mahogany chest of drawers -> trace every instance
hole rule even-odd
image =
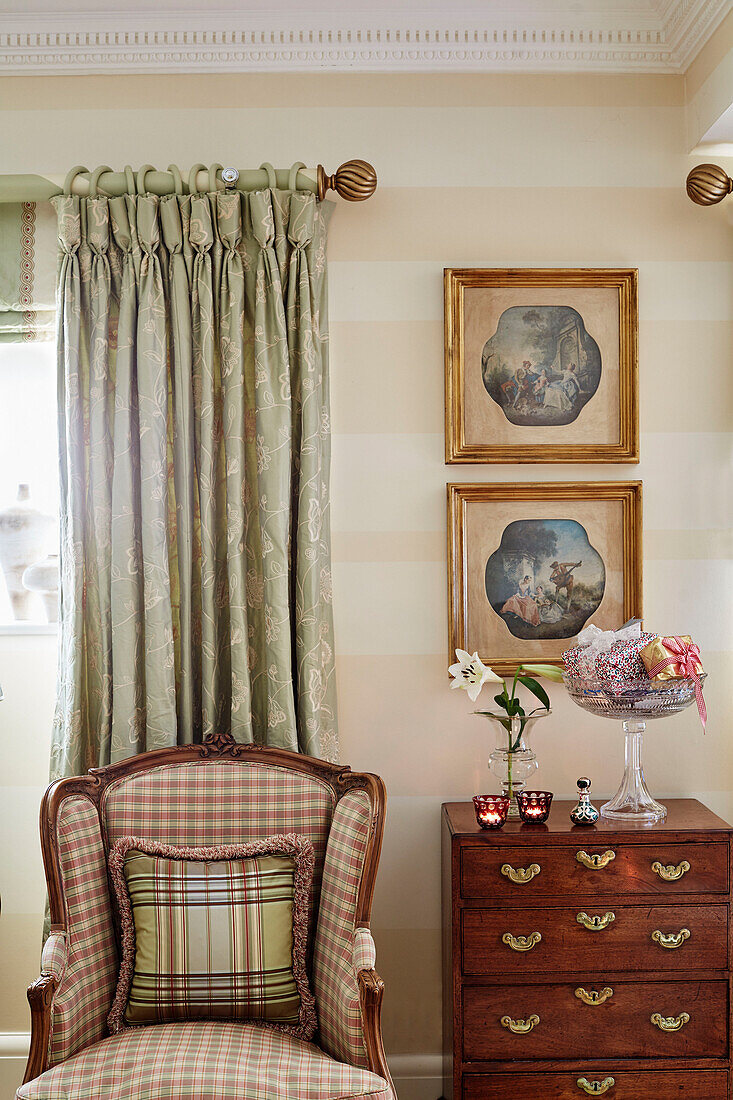
[[[443,805],[444,1039],[444,1093],[448,1100],[505,1100],[509,1096],[571,1100],[602,1095],[614,1100],[733,1100],[731,1073],[731,827],[695,800],[669,800],[667,822],[648,828],[619,827],[602,821],[595,827],[573,827],[568,817],[572,803],[554,803],[548,825],[509,823],[499,832],[478,829],[471,802]]]

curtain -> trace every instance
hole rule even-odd
[[[326,225],[329,208],[309,193],[269,189],[261,192],[56,198],[60,260],[58,280],[61,538],[60,659],[51,774],[70,775],[156,747],[199,741],[210,733],[230,732],[237,741],[283,747],[335,760],[337,750],[329,524],[330,443],[326,303]]]
[[[23,203],[0,203],[0,343],[53,340],[55,331],[56,221],[51,204]]]

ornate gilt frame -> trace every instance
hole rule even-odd
[[[638,386],[638,271],[634,269],[506,269],[446,268],[444,273],[445,410],[446,463],[587,462],[637,463],[639,459]],[[463,349],[464,314],[463,301],[464,289],[507,285],[522,287],[614,287],[618,288],[620,317],[619,336],[619,407],[620,431],[618,443],[579,444],[566,443],[516,444],[470,443],[465,440],[464,419],[465,364]]]
[[[624,585],[623,608],[624,619],[642,616],[642,481],[620,482],[540,482],[477,484],[455,483],[447,484],[448,522],[448,592],[449,614],[449,658],[452,663],[456,647],[474,652],[466,631],[468,594],[466,584],[467,554],[464,537],[466,505],[475,502],[502,500],[517,501],[540,500],[617,500],[623,504],[623,563]],[[479,657],[500,675],[513,674],[520,661],[491,653],[479,653]],[[563,665],[560,654],[556,658],[538,657],[534,659],[547,664]],[[557,642],[561,649],[567,648],[568,642]]]
[[[230,734],[217,734],[207,738],[204,743],[150,751],[105,767],[92,769],[85,775],[56,781],[47,788],[42,801],[40,816],[41,846],[48,889],[52,932],[66,932],[66,912],[57,838],[58,811],[64,799],[73,794],[86,797],[99,813],[104,792],[110,783],[163,765],[224,760],[238,760],[282,767],[314,777],[332,786],[337,801],[349,790],[364,790],[369,794],[373,808],[372,821],[357,898],[355,926],[369,928],[372,902],[383,837],[386,809],[386,790],[381,777],[370,773],[352,772],[350,768],[286,750],[236,743]],[[392,1084],[381,1034],[381,1009],[385,984],[375,969],[364,969],[357,974],[365,1049],[369,1069]],[[45,972],[28,987],[27,995],[31,1011],[31,1042],[24,1083],[38,1077],[47,1067],[52,1007],[56,986],[54,975]]]

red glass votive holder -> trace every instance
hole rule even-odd
[[[510,802],[509,797],[497,795],[475,795],[473,800],[477,822],[480,827],[484,829],[501,828],[506,823]]]
[[[548,819],[554,793],[542,791],[524,791],[517,794],[517,800],[520,818],[526,823],[543,823]]]

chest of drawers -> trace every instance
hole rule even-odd
[[[731,828],[696,800],[669,800],[667,822],[648,828],[627,828],[600,822],[596,827],[573,827],[568,817],[572,803],[555,802],[547,825],[507,824],[501,832],[478,829],[471,802],[443,806],[444,1042],[444,1095],[449,1100],[504,1100],[508,1096],[576,1100],[589,1095],[615,1100],[733,1100],[731,1073]]]

